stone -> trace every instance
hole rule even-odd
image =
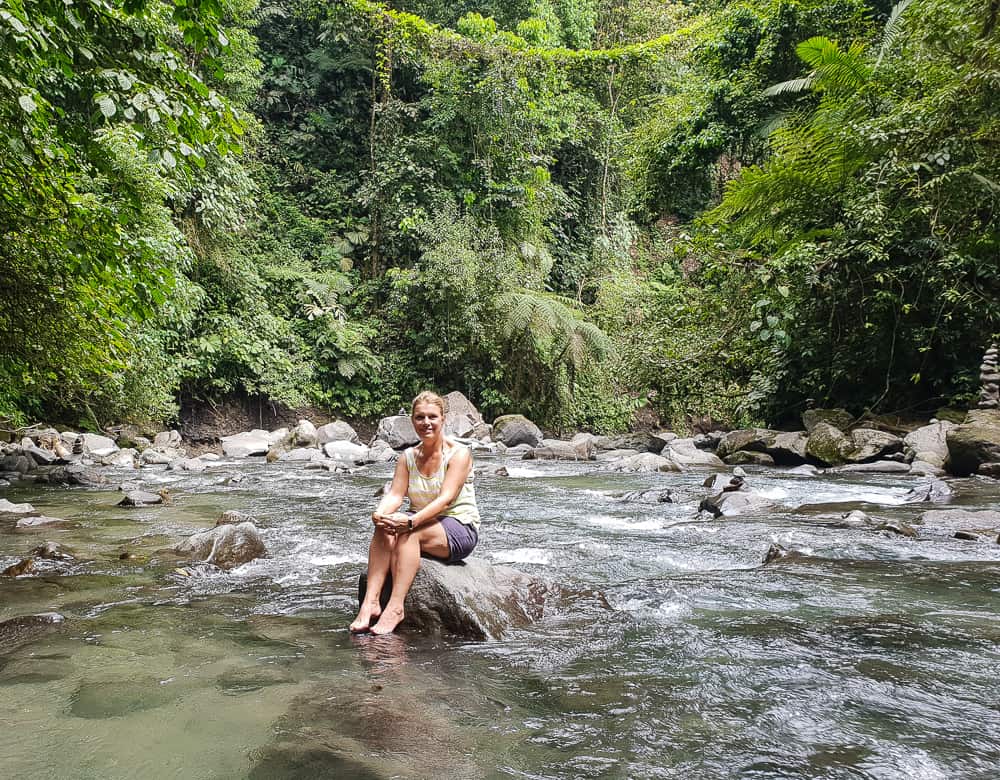
[[[141,463],[147,465],[168,465],[181,456],[176,450],[163,451],[159,450],[155,448],[149,448],[143,451],[140,457]]]
[[[369,448],[368,457],[371,462],[378,463],[390,462],[396,459],[397,455],[396,451],[384,441],[376,439]]]
[[[321,447],[327,443],[334,441],[346,441],[357,444],[360,444],[360,438],[352,426],[345,422],[339,420],[324,425],[317,428],[317,436],[316,445]]]
[[[1000,479],[1000,462],[981,463],[977,470],[977,474],[995,479]]]
[[[205,471],[209,467],[207,463],[199,458],[181,458],[172,462],[168,468],[172,470],[180,470],[195,473],[199,473]]]
[[[30,471],[34,470],[37,465],[34,460],[26,455],[20,454],[12,454],[0,458],[0,471],[18,474],[26,474]]]
[[[30,531],[48,528],[54,526],[65,524],[67,521],[63,519],[41,515],[35,516],[23,517],[16,522],[15,530],[22,531]]]
[[[33,459],[36,465],[50,465],[62,460],[55,452],[35,446],[33,443],[28,446],[21,445],[21,453]]]
[[[926,476],[937,477],[942,476],[946,473],[944,469],[933,464],[916,458],[910,465],[910,474],[916,476]]]
[[[71,561],[75,559],[71,550],[55,542],[47,541],[31,550],[31,555],[47,560]]]
[[[34,563],[31,558],[27,558],[0,571],[0,576],[7,577],[15,577],[22,576],[34,572]]]
[[[327,457],[346,463],[357,465],[362,465],[370,461],[369,456],[369,448],[365,446],[341,440],[330,442],[324,445],[323,451]]]
[[[256,527],[250,521],[237,524],[225,524],[206,531],[196,533],[179,543],[173,548],[173,552],[179,556],[192,557],[201,562],[212,564],[227,571],[260,557],[267,556],[267,550]]]
[[[635,432],[612,437],[596,437],[595,442],[600,450],[633,450],[639,452],[647,452],[660,453],[665,445],[659,434],[648,432]]]
[[[731,491],[724,491],[703,500],[699,505],[699,510],[706,511],[717,517],[730,517],[750,513],[773,506],[773,502],[768,498],[748,490],[739,489]]]
[[[829,471],[840,473],[908,473],[912,470],[909,464],[897,461],[883,460],[879,461],[859,463],[852,463],[834,468]]]
[[[65,619],[60,613],[48,612],[31,615],[20,616],[0,621],[0,651],[8,651],[14,647],[31,641],[61,625]]]
[[[460,391],[452,391],[444,396],[447,411],[446,416],[446,422],[449,416],[464,416],[470,418],[473,423],[482,423],[483,419],[481,414],[477,408]]]
[[[672,491],[668,488],[655,488],[650,490],[634,491],[622,494],[619,498],[624,502],[648,504],[673,503]]]
[[[29,503],[13,503],[6,499],[0,498],[0,515],[24,515],[36,513],[35,507]]]
[[[121,468],[135,468],[139,458],[139,454],[137,450],[132,448],[125,448],[102,459],[102,464],[106,466]]]
[[[840,522],[836,523],[836,527],[847,528],[859,528],[871,526],[873,523],[872,519],[865,512],[858,510],[854,510],[843,514]]]
[[[796,550],[790,550],[777,543],[772,543],[765,554],[762,563],[764,566],[777,562],[789,563],[807,558],[804,554]]]
[[[827,465],[838,465],[844,463],[853,449],[853,443],[839,429],[828,423],[820,421],[814,425],[809,435],[806,448],[807,455],[816,460]]]
[[[953,496],[953,492],[950,486],[944,481],[937,479],[932,479],[927,483],[913,488],[904,495],[904,503],[921,503],[925,502],[938,503],[946,502],[950,501]]]
[[[147,491],[135,490],[127,493],[117,505],[123,507],[139,507],[152,505],[156,505],[164,503],[164,499],[162,495],[158,493],[152,493]]]
[[[238,525],[242,523],[254,523],[254,519],[250,514],[235,510],[225,510],[216,521],[216,527],[223,525]]]
[[[156,450],[180,449],[182,442],[181,434],[176,430],[162,431],[155,435],[151,446]]]
[[[802,413],[802,421],[807,433],[811,435],[817,424],[824,423],[830,425],[842,432],[846,432],[854,421],[854,417],[843,408],[834,408],[830,409],[809,409]]]
[[[232,458],[241,458],[260,455],[266,455],[270,447],[271,443],[268,432],[260,429],[249,431],[230,436],[220,437],[224,456]]]
[[[527,460],[539,459],[556,460],[595,460],[597,451],[592,439],[583,439],[575,441],[565,441],[553,439],[544,439],[539,446],[534,448],[523,454],[522,459]]]
[[[114,440],[106,436],[90,433],[83,433],[78,437],[82,439],[84,452],[95,457],[104,457],[117,452],[119,448]]]
[[[502,639],[510,630],[530,626],[543,617],[546,599],[552,589],[547,583],[506,566],[495,566],[471,556],[458,565],[448,565],[432,559],[423,559],[404,604],[405,617],[399,629],[435,635],[448,634],[472,640]],[[391,587],[391,579],[387,578],[381,601],[386,605]],[[359,579],[359,604],[364,593],[367,577],[363,573]]]
[[[764,451],[774,459],[776,464],[791,466],[804,464],[807,458],[807,452],[808,434],[802,430],[792,432],[778,432],[773,441]]]
[[[779,432],[766,429],[753,428],[733,431],[724,434],[716,449],[716,454],[723,459],[738,451],[754,451],[765,452],[773,443]]]
[[[810,477],[815,476],[820,473],[819,469],[815,466],[811,464],[803,464],[787,469],[783,472],[786,474],[800,476],[808,476]]]
[[[410,416],[405,414],[382,418],[379,423],[375,438],[384,441],[394,450],[400,450],[418,443],[419,438],[413,426]]]
[[[70,464],[65,466],[39,467],[36,476],[37,481],[49,484],[97,486],[107,484],[108,480],[106,476],[98,471],[81,464]]]
[[[683,470],[691,468],[705,468],[722,469],[726,466],[717,454],[698,448],[692,438],[677,438],[666,445],[660,455],[666,458]]]
[[[990,536],[1000,532],[1000,511],[992,510],[984,510],[978,511],[959,509],[945,509],[943,510],[930,510],[921,514],[919,521],[921,528],[927,532],[941,536],[953,536],[959,532],[968,532],[977,536],[981,535]]]
[[[324,453],[317,449],[309,447],[299,447],[280,454],[277,458],[278,461],[305,462],[314,460],[317,456],[324,457]],[[351,445],[355,447],[360,445]]]
[[[302,418],[293,429],[289,432],[289,441],[293,448],[310,448],[318,446],[318,431],[315,425],[310,421]]]
[[[517,414],[499,416],[493,423],[493,437],[509,448],[521,444],[526,444],[532,447],[536,447],[540,445],[544,438],[541,430],[527,418]]]
[[[618,472],[677,472],[681,470],[679,466],[671,460],[650,452],[644,452],[625,457],[611,464],[612,470]]]
[[[702,484],[713,492],[721,492],[741,489],[745,482],[744,475],[715,474],[706,478]]]
[[[910,526],[904,523],[896,521],[884,523],[878,526],[876,530],[887,532],[908,538],[916,538],[918,533]]]
[[[980,465],[985,463],[1000,462],[1000,410],[990,409],[977,409],[969,412],[964,423],[947,431],[946,438],[949,455],[946,467],[950,473],[956,476],[968,476],[976,473]]]
[[[775,466],[774,458],[765,452],[756,452],[744,450],[739,450],[728,455],[723,459],[726,464],[731,465],[744,465]]]
[[[955,423],[944,421],[937,421],[916,429],[907,434],[903,439],[905,452],[912,457],[912,460],[919,460],[943,469],[948,456],[948,448],[946,438],[948,431],[956,427]]]
[[[849,436],[852,446],[851,452],[846,456],[849,461],[856,463],[871,461],[883,458],[892,453],[902,452],[903,446],[903,440],[897,436],[883,431],[867,428],[859,428],[851,431]]]

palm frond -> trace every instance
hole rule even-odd
[[[907,8],[911,4],[912,0],[900,0],[892,9],[882,34],[879,53],[873,69],[878,69],[886,53],[895,46],[903,31],[903,24],[901,18],[903,13]]]

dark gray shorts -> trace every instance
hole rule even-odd
[[[440,516],[439,520],[445,532],[449,547],[449,556],[446,563],[456,563],[467,557],[474,549],[478,541],[478,533],[473,526],[464,524],[452,516]]]

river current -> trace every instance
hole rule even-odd
[[[33,778],[606,778],[997,778],[1000,768],[1000,547],[995,540],[910,539],[882,531],[833,527],[844,512],[860,508],[874,518],[910,523],[935,504],[902,504],[905,492],[925,479],[893,475],[800,475],[748,467],[747,482],[776,502],[775,508],[735,519],[709,519],[697,512],[706,473],[617,475],[599,463],[531,462],[476,455],[477,491],[484,521],[477,556],[562,584],[571,594],[535,625],[490,642],[471,642],[401,633],[387,638],[349,636],[376,491],[392,473],[388,464],[345,475],[309,470],[297,463],[219,462],[201,474],[170,471],[112,472],[109,488],[6,488],[2,496],[71,522],[61,530],[13,532],[13,519],[0,519],[0,570],[46,539],[72,547],[78,562],[0,582],[0,619],[55,610],[67,618],[62,628],[0,653],[0,765],[4,777]],[[227,573],[188,577],[173,572],[179,562],[159,552],[184,535],[209,527],[228,508],[254,515],[271,555]],[[953,507],[1000,510],[1000,481],[952,479]],[[170,491],[172,504],[134,509],[117,508],[116,479]],[[624,503],[617,494],[652,487],[671,487],[675,504]],[[804,556],[762,566],[762,558],[773,542]]]

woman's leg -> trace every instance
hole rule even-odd
[[[386,634],[392,632],[404,617],[404,601],[420,566],[420,558],[422,551],[437,558],[448,559],[449,549],[447,537],[440,522],[435,522],[398,538],[391,554],[391,565],[393,581],[392,594],[378,622],[372,628],[373,634]]]
[[[350,626],[350,632],[357,633],[368,631],[372,619],[379,617],[381,613],[380,596],[387,575],[390,569],[396,538],[380,529],[375,529],[369,551],[366,591],[357,616]]]

